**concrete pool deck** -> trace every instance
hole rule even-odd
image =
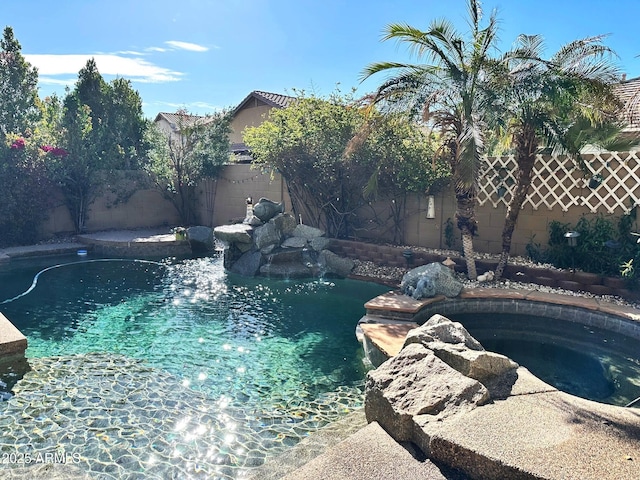
[[[177,241],[169,227],[131,230],[114,230],[76,235],[75,241],[67,241],[63,242],[11,247],[0,249],[0,263],[5,263],[15,259],[38,256],[72,254],[83,249],[105,254],[153,255],[166,253],[170,255],[190,253],[190,248],[187,241]]]
[[[429,426],[431,460],[412,456],[375,422],[367,425],[303,465],[272,477],[266,475],[253,478],[278,478],[311,480],[344,478],[349,480],[411,478],[459,480],[464,478],[555,479],[640,479],[640,409],[627,409],[594,403],[560,392],[539,380],[521,368],[508,396],[476,409],[464,416]],[[100,232],[79,237],[77,242],[20,247],[0,250],[0,263],[23,257],[73,253],[80,249],[115,247],[117,252],[133,252],[144,246],[166,248],[180,247],[167,229]],[[463,292],[464,299],[485,298],[513,298],[535,300],[556,305],[576,306],[588,311],[617,315],[636,322],[640,319],[640,310],[582,297],[493,289],[474,289]],[[399,297],[388,299],[398,307],[396,313],[401,317],[417,307],[420,312],[424,307]],[[368,302],[367,315],[375,315],[375,310],[388,310],[389,305],[379,299]],[[404,334],[395,331],[395,349]],[[462,470],[465,474],[438,467],[436,464]],[[384,341],[384,332],[378,331],[378,342]],[[64,478],[79,478],[70,473]],[[388,354],[395,354],[393,348],[389,347]],[[0,341],[4,338],[0,324]]]

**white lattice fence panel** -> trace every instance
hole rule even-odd
[[[583,172],[575,163],[563,156],[537,155],[531,184],[524,205],[531,205],[535,211],[543,206],[550,210],[559,207],[565,212],[572,206],[587,206],[591,212],[626,213],[634,206],[640,203],[640,160],[636,152],[625,153],[608,152],[589,155],[585,156],[588,173]],[[485,158],[479,182],[478,199],[480,205],[490,203],[494,208],[501,204],[506,206],[511,200],[515,188],[516,170],[515,158],[511,156]]]
[[[592,174],[591,178],[586,180],[586,188],[583,194],[582,204],[588,207],[594,213],[603,209],[610,213],[618,211],[628,212],[632,207],[639,203],[640,195],[640,185],[639,158],[636,152],[602,153],[593,155],[593,159],[588,163],[588,167]]]
[[[484,159],[478,186],[478,199],[480,206],[488,202],[495,208],[500,204],[508,205],[511,200],[515,183],[516,161],[514,155],[499,157],[489,157]]]

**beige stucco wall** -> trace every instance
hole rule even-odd
[[[215,226],[229,223],[235,220],[246,217],[246,199],[250,196],[255,204],[262,196],[278,202],[284,202],[286,211],[291,211],[291,202],[288,195],[285,183],[279,174],[272,175],[268,172],[263,172],[257,169],[252,169],[250,164],[227,165],[216,180],[209,180],[200,187],[199,194],[199,205],[200,217],[203,224]]]
[[[130,229],[179,224],[179,218],[172,204],[162,197],[161,193],[153,189],[144,189],[136,192],[125,202],[113,204],[109,198],[103,196],[97,199],[89,208],[87,217],[86,226],[87,231],[95,231],[115,229]],[[72,233],[74,229],[72,218],[67,208],[60,200],[50,212],[48,218],[41,227],[42,236],[46,237],[57,234]]]
[[[203,225],[214,226],[227,223],[235,219],[244,218],[246,211],[246,198],[251,196],[256,203],[261,197],[284,203],[287,211],[291,210],[291,204],[285,184],[279,174],[273,174],[253,169],[247,164],[239,164],[226,166],[218,179],[205,180],[198,188],[198,212],[199,220]],[[179,217],[171,202],[167,200],[156,189],[142,189],[135,192],[126,202],[114,203],[113,197],[108,195],[98,198],[89,208],[86,226],[88,231],[94,231],[114,229],[130,229],[169,225],[174,226],[180,224]],[[70,214],[59,195],[41,228],[42,237],[73,232],[74,228]]]
[[[431,219],[426,218],[427,208],[427,197],[423,195],[413,195],[407,200],[404,234],[405,244],[433,248],[448,248],[445,233],[447,218],[455,223],[455,198],[453,192],[448,189],[435,196],[435,218]],[[590,220],[600,214],[591,212],[584,206],[572,206],[567,211],[557,208],[550,210],[546,207],[535,210],[529,206],[521,210],[512,240],[511,254],[526,256],[526,245],[532,241],[543,246],[547,245],[549,224],[553,221],[574,225],[584,216]],[[478,232],[474,240],[474,247],[478,252],[497,253],[501,251],[501,237],[507,208],[501,205],[495,208],[489,204],[476,207],[476,217],[478,221]],[[361,232],[360,239],[376,241],[390,241],[390,231],[383,232],[383,229],[373,229],[368,232]],[[461,249],[460,232],[454,227],[455,249]],[[604,215],[615,223],[619,216]],[[369,208],[363,210],[363,217],[370,217]],[[385,206],[378,206],[377,211],[382,212]],[[574,195],[580,195],[580,190],[575,190]]]
[[[237,112],[231,124],[232,133],[230,135],[230,143],[239,143],[243,142],[242,133],[244,129],[250,126],[257,126],[264,122],[265,118],[273,107],[266,105],[259,105],[261,106],[249,107],[245,107]]]
[[[198,188],[198,202],[199,222],[204,225],[216,226],[244,218],[246,211],[246,198],[251,196],[256,203],[260,197],[284,202],[286,211],[292,211],[291,203],[285,183],[280,175],[253,169],[247,164],[226,165],[218,179],[204,181]],[[139,190],[126,203],[114,204],[104,197],[98,200],[90,207],[87,228],[91,231],[114,229],[126,229],[179,224],[179,218],[173,206],[157,190]],[[409,198],[406,209],[407,215],[404,232],[406,244],[436,248],[447,248],[445,230],[447,219],[455,219],[455,199],[451,190],[446,190],[435,196],[435,219],[426,219],[427,199],[424,195],[414,195]],[[574,225],[584,215],[588,218],[596,217],[586,207],[574,206],[565,211],[560,208],[535,210],[529,206],[521,211],[512,242],[512,253],[516,255],[526,255],[526,245],[532,240],[544,246],[548,240],[548,225],[553,220]],[[487,204],[476,209],[479,228],[474,244],[477,251],[496,253],[501,250],[501,234],[506,208],[502,206],[495,208]],[[72,232],[73,226],[69,213],[59,199],[42,228],[43,236]],[[373,228],[359,233],[358,238],[381,242],[390,240],[389,229]],[[456,247],[460,248],[459,230],[455,229]],[[371,216],[368,209],[362,212],[363,220]],[[387,207],[377,206],[378,211],[382,211]],[[581,191],[577,190],[572,194],[581,195]],[[609,216],[615,221],[617,216]]]

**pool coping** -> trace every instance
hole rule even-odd
[[[404,322],[423,323],[433,314],[480,312],[502,313],[507,311],[520,313],[539,314],[541,305],[545,316],[602,328],[633,337],[640,340],[640,310],[629,306],[612,303],[601,299],[528,290],[492,288],[471,288],[465,287],[458,297],[450,298],[442,296],[417,300],[403,294],[398,290],[392,290],[365,303],[366,316],[359,323],[375,323],[384,318],[384,323],[396,322],[400,323]]]

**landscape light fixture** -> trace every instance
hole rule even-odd
[[[567,240],[569,247],[571,247],[572,268],[572,272],[575,273],[575,256],[574,254],[575,250],[576,245],[577,247],[578,238],[580,235],[580,233],[576,231],[569,231],[564,234],[564,236]]]
[[[407,265],[411,265],[413,258],[414,255],[412,251],[413,250],[407,249],[403,251],[403,257],[405,258]]]
[[[565,239],[566,238],[567,238],[568,244],[570,247],[576,247],[577,245],[577,240],[580,235],[580,233],[576,231],[569,231],[564,234]]]

